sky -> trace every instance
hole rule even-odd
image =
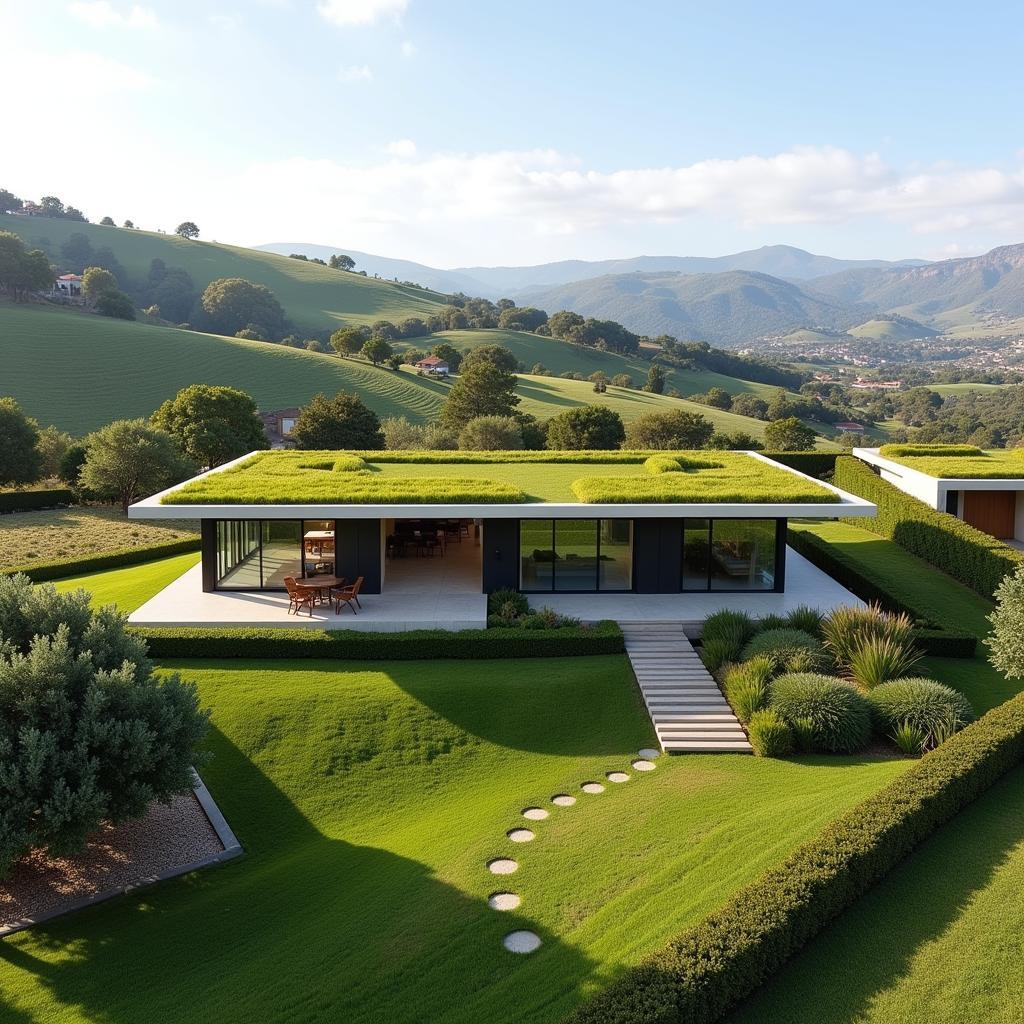
[[[852,4],[579,0],[146,0],[0,0],[0,96],[24,98],[8,110],[0,143],[0,185],[27,199],[53,193],[97,220],[106,214],[155,231],[194,219],[206,239],[249,245],[273,242],[318,243],[448,267],[655,255],[718,255],[780,242],[844,258],[945,258],[1024,241],[1024,122],[1021,115],[1024,7],[996,0],[982,6],[942,0]]]

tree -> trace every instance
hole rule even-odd
[[[193,239],[198,237],[200,232],[198,227],[193,221],[183,221],[175,228],[175,233],[179,236],[186,239]]]
[[[449,392],[441,413],[442,424],[450,429],[458,430],[471,420],[479,416],[511,416],[520,400],[515,393],[517,377],[488,361],[480,361],[461,374]]]
[[[521,425],[515,417],[506,416],[479,416],[467,422],[459,432],[458,445],[461,450],[477,451],[521,450],[524,446]]]
[[[815,444],[816,434],[814,430],[804,424],[795,415],[781,419],[772,421],[765,427],[765,443],[768,450],[783,451],[794,451],[813,450]]]
[[[134,304],[128,295],[118,290],[103,292],[96,301],[95,308],[101,315],[128,320],[136,320]]]
[[[52,425],[46,427],[39,431],[36,446],[41,460],[40,475],[44,478],[52,478],[59,477],[62,460],[74,442],[72,436]]]
[[[386,360],[393,354],[393,350],[390,344],[385,340],[381,338],[371,338],[362,346],[361,354],[375,366]]]
[[[224,334],[231,335],[251,323],[260,325],[267,337],[277,338],[281,336],[286,325],[284,310],[270,289],[241,278],[225,278],[212,281],[203,292],[201,304],[210,321],[212,327]]]
[[[172,437],[186,456],[201,466],[211,468],[252,451],[269,447],[254,400],[245,392],[226,386],[194,384],[179,391],[175,398],[166,400],[152,416],[152,424]]]
[[[200,709],[196,689],[176,674],[155,676],[142,639],[125,631],[125,618],[112,607],[90,609],[90,596],[84,589],[59,595],[51,583],[34,586],[26,575],[0,578],[0,779],[0,878],[30,849],[41,847],[58,856],[76,853],[104,820],[117,824],[143,815],[151,803],[193,791],[192,763],[202,764],[204,756],[198,748],[208,729],[208,713]]]
[[[110,292],[117,292],[119,288],[119,283],[115,275],[108,270],[100,267],[91,266],[84,269],[82,285],[82,293],[87,300],[95,304],[101,295]]]
[[[766,419],[768,404],[765,400],[751,393],[741,393],[734,396],[732,400],[731,411],[737,414],[759,419]]]
[[[78,487],[80,472],[87,455],[87,447],[82,441],[71,444],[60,460],[57,476],[70,487]]]
[[[86,457],[79,474],[79,483],[98,497],[119,501],[126,515],[130,504],[184,479],[191,474],[194,468],[182,455],[169,434],[140,418],[133,420],[116,420],[85,438]]]
[[[547,434],[547,447],[552,450],[606,450],[619,448],[626,434],[620,414],[604,405],[578,407],[559,414],[548,421]]]
[[[617,374],[612,377],[610,383],[614,386],[630,389],[634,388],[634,383],[631,377],[628,374],[623,373]]]
[[[403,357],[398,354],[393,354],[387,358],[386,365],[391,369],[395,371],[399,371],[403,363]]]
[[[993,666],[1009,678],[1014,679],[1024,677],[1024,567],[1019,567],[1014,574],[1005,577],[995,591],[996,609],[988,616],[993,628],[991,633],[984,641],[990,650],[989,659]]]
[[[514,354],[508,349],[500,345],[490,344],[476,347],[470,350],[463,358],[461,364],[462,373],[483,362],[489,362],[500,369],[510,373],[517,372],[519,364]]]
[[[7,189],[0,189],[0,215],[8,213],[20,211],[24,205],[22,200]]]
[[[582,327],[585,321],[582,316],[572,311],[562,310],[553,314],[548,318],[547,325],[553,337],[564,339],[568,338],[573,328]]]
[[[427,425],[413,424],[405,417],[394,417],[383,420],[381,426],[385,441],[385,448],[389,450],[454,450],[457,446],[457,438],[452,432],[439,424],[433,423]]]
[[[454,374],[459,372],[463,358],[462,354],[450,344],[444,342],[436,345],[432,348],[431,353],[446,362],[449,368],[450,373]]]
[[[0,290],[8,294],[17,302],[25,301],[30,294],[50,288],[54,280],[54,271],[42,250],[27,250],[24,242],[19,236],[10,232],[0,231]]]
[[[2,397],[0,401],[0,485],[19,485],[32,483],[39,477],[42,465],[42,456],[38,449],[39,431],[37,422],[25,414],[14,397]]]
[[[545,376],[550,376],[550,370],[543,364],[538,362],[534,364],[530,372],[532,375]]]
[[[380,340],[388,342],[398,339],[401,335],[399,328],[392,322],[385,320],[379,320],[371,324],[369,338],[375,340]]]
[[[384,448],[384,437],[377,414],[369,409],[358,396],[340,392],[330,399],[323,394],[317,394],[301,409],[292,432],[292,438],[298,447],[304,449],[336,449],[379,450]]]
[[[345,254],[336,254],[329,257],[328,264],[331,268],[347,271],[353,270],[356,264],[353,258]]]
[[[648,372],[644,390],[649,393],[662,394],[665,386],[665,373],[661,366],[654,362],[650,367]]]
[[[665,412],[646,413],[631,422],[626,429],[626,448],[637,450],[687,450],[704,448],[714,433],[713,425],[701,414],[682,410],[672,410]]]
[[[356,327],[343,327],[333,332],[330,337],[330,343],[339,356],[352,355],[360,351],[367,339],[363,329]]]
[[[124,222],[123,227],[127,229],[134,229],[135,226],[133,221],[127,218]]]
[[[704,398],[704,403],[711,407],[727,411],[731,409],[733,402],[732,396],[724,389],[720,387],[712,387],[707,392]]]
[[[45,217],[58,218],[64,217],[65,213],[64,203],[57,197],[53,196],[43,196],[40,200],[39,206],[41,215]]]
[[[515,329],[527,331],[534,331],[548,320],[547,314],[542,310],[532,307],[512,307],[502,309],[497,322],[497,326],[504,329]]]
[[[99,222],[101,226],[116,226],[114,221],[112,217],[108,216],[104,216]]]

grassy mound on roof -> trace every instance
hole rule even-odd
[[[1015,449],[984,451],[969,445],[894,445],[881,446],[880,454],[907,467],[937,478],[966,479],[1013,479],[1024,478],[1024,449]]]

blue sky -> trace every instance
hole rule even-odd
[[[106,214],[167,230],[186,217],[198,221],[205,237],[246,244],[274,241],[318,242],[448,266],[655,254],[710,255],[784,242],[841,257],[966,255],[1024,239],[1024,140],[1021,136],[1021,10],[1001,3],[707,4],[562,0],[472,3],[455,0],[240,0],[236,2],[48,0],[10,4],[0,62],[0,93],[18,95],[29,81],[43,108],[8,121],[0,164],[0,184],[28,198],[54,192],[96,219]]]

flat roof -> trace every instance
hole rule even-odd
[[[905,475],[907,470],[961,489],[996,489],[1003,490],[1024,489],[1024,450],[982,450],[969,445],[931,446],[910,444],[886,446],[879,448],[853,448],[853,454],[869,464],[898,475]]]
[[[128,516],[141,519],[188,518],[413,518],[430,515],[469,518],[646,518],[687,516],[757,518],[874,516],[874,504],[753,452],[713,451],[679,452],[362,452],[290,450],[254,452],[132,505]],[[667,458],[669,472],[657,472]]]

